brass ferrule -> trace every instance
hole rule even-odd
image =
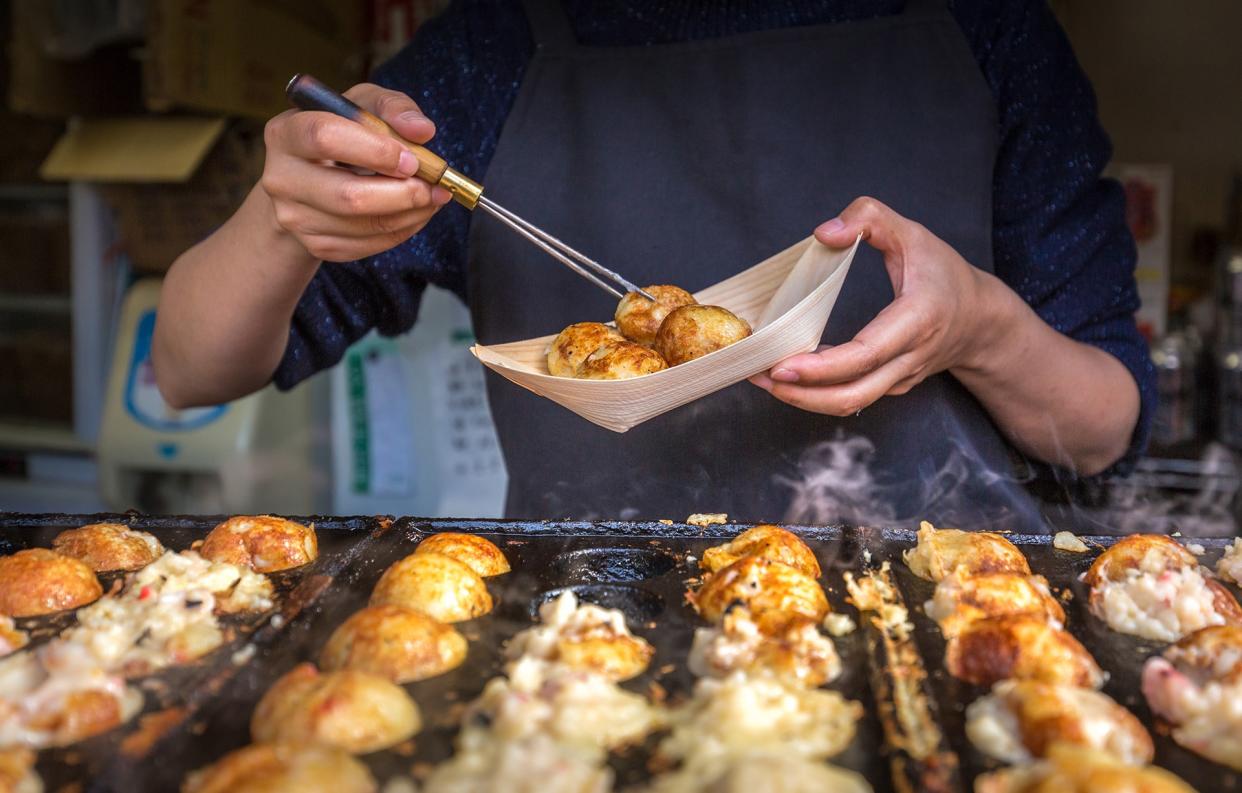
[[[446,168],[438,183],[451,192],[456,201],[471,210],[475,208],[483,191],[483,186],[451,168]]]

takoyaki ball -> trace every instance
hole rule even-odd
[[[97,600],[104,592],[93,570],[86,564],[76,559],[42,548],[30,548],[0,558],[0,615],[23,617],[43,615],[79,607]]]
[[[470,567],[475,573],[485,578],[510,572],[510,564],[501,550],[489,540],[478,535],[455,532],[440,532],[427,537],[420,542],[416,548],[415,553],[438,553],[452,558]]]
[[[933,598],[925,603],[924,609],[927,615],[937,621],[946,639],[954,636],[975,620],[1012,614],[1029,614],[1060,626],[1065,622],[1064,610],[1050,591],[1047,580],[1039,575],[1028,576],[1010,573],[988,573],[972,576],[964,576],[954,573],[944,578],[937,584]]]
[[[1242,624],[1242,608],[1229,590],[1200,565],[1196,556],[1171,538],[1161,535],[1132,535],[1121,540],[1097,559],[1083,578],[1090,587],[1088,604],[1090,611],[1115,631],[1165,642],[1176,641],[1200,628],[1227,623]]]
[[[1242,772],[1242,708],[1238,705],[1242,694],[1242,628],[1232,625],[1218,625],[1198,630],[1165,649],[1163,655],[1148,658],[1143,670],[1142,689],[1152,712],[1170,725],[1172,738],[1185,748]]]
[[[36,754],[31,749],[23,747],[0,748],[0,793],[40,793],[44,790],[42,781],[35,769]]]
[[[384,572],[372,593],[370,605],[394,604],[420,611],[441,622],[452,623],[472,619],[490,612],[493,606],[493,601],[481,577],[463,563],[439,553],[414,553],[395,563]]]
[[[1170,662],[1181,672],[1202,684],[1212,681],[1231,686],[1242,686],[1242,627],[1235,625],[1222,625],[1203,628],[1187,636],[1164,650],[1163,657]]]
[[[720,307],[694,304],[675,309],[666,316],[657,334],[654,348],[672,367],[703,356],[737,342],[751,335],[752,330],[749,324],[726,309]]]
[[[667,285],[654,285],[645,287],[645,291],[656,298],[655,302],[636,292],[629,292],[622,298],[617,307],[614,318],[618,329],[629,340],[647,346],[651,346],[664,319],[672,311],[680,307],[698,303],[693,295],[677,286]]]
[[[344,751],[328,746],[278,744],[253,744],[231,752],[210,766],[191,773],[182,787],[182,793],[286,793],[293,790],[299,793],[375,793],[377,785],[366,766]]]
[[[838,677],[842,668],[840,659],[830,638],[821,633],[816,623],[802,617],[791,618],[781,631],[768,635],[762,633],[745,608],[739,607],[729,610],[718,626],[696,629],[687,665],[696,676],[722,678],[738,672],[753,675],[770,675],[798,685],[818,687]]]
[[[1195,793],[1194,789],[1167,770],[1154,766],[1136,766],[1127,764],[1104,751],[1067,743],[1056,743],[1048,751],[1048,760],[1027,765],[1016,766],[980,775],[976,780],[974,793]]]
[[[298,567],[314,561],[318,554],[317,538],[313,526],[307,526],[282,518],[271,516],[235,516],[217,525],[209,534],[198,550],[201,556],[212,561],[225,562],[252,569],[261,573],[270,573]]]
[[[511,659],[536,659],[561,664],[575,669],[591,671],[615,682],[630,679],[646,671],[655,649],[642,638],[632,635],[621,611],[579,601],[573,592],[567,590],[539,607],[540,623],[517,633],[506,646],[506,656]]]
[[[704,572],[713,573],[746,556],[759,556],[789,565],[813,578],[818,578],[821,574],[820,566],[812,550],[794,532],[772,525],[758,525],[743,532],[728,543],[710,548],[703,552],[699,565]]]
[[[1221,578],[1237,585],[1242,585],[1242,537],[1234,539],[1231,545],[1227,547],[1217,564],[1216,571]]]
[[[1107,581],[1119,582],[1127,579],[1131,571],[1158,574],[1166,571],[1199,566],[1198,558],[1174,539],[1165,535],[1130,535],[1119,540],[1095,560],[1083,579],[1088,586],[1095,587]]]
[[[29,639],[27,632],[17,629],[12,617],[0,615],[0,657],[3,657],[25,646]]]
[[[421,727],[421,718],[417,706],[401,687],[382,677],[350,669],[321,673],[311,663],[301,663],[277,680],[257,704],[251,720],[251,735],[256,742],[330,745],[357,754],[372,752],[399,744],[414,735]]]
[[[955,571],[962,577],[986,573],[1011,573],[1030,576],[1031,571],[1024,555],[1014,544],[1000,535],[988,532],[969,532],[956,529],[937,529],[929,522],[923,521],[917,535],[917,547],[903,552],[903,559],[915,575],[936,583]]]
[[[406,683],[434,677],[459,666],[467,655],[467,641],[457,630],[422,613],[402,606],[388,604],[368,607],[353,614],[332,633],[321,653],[320,662],[324,670],[354,669],[383,677],[395,683]]]
[[[959,679],[978,685],[989,686],[1006,679],[1028,680],[1098,689],[1104,682],[1103,672],[1080,642],[1070,634],[1038,617],[1022,614],[981,619],[970,623],[947,642],[945,663],[950,674]]]
[[[804,617],[818,623],[831,610],[823,590],[815,579],[790,566],[761,557],[746,556],[708,577],[693,598],[696,607],[702,617],[712,623],[719,623],[730,608],[740,604],[748,608],[752,618],[763,633],[771,635],[780,632],[796,617]]]
[[[598,322],[581,322],[568,326],[559,333],[550,346],[547,355],[547,364],[550,375],[564,377],[574,377],[579,365],[590,355],[609,342],[623,341],[624,337],[617,329]]]
[[[634,378],[666,369],[668,365],[661,355],[649,348],[633,342],[623,340],[606,343],[582,361],[575,373],[575,378],[589,380],[618,380]]]
[[[68,745],[107,731],[128,721],[142,708],[143,697],[140,692],[125,685],[123,680],[96,667],[89,650],[74,648],[71,664],[52,673],[39,657],[44,651],[18,653],[0,661],[0,745],[24,744],[33,748]],[[42,646],[54,651],[63,649],[67,643],[55,642]]]
[[[988,695],[974,701],[966,710],[966,734],[973,744],[987,755],[1007,763],[1025,763],[1044,756],[1054,743],[1067,742],[1104,751],[1129,764],[1142,765],[1152,761],[1154,748],[1151,736],[1135,716],[1104,693],[1087,688],[1027,681],[1008,680],[997,684]]]
[[[164,548],[157,538],[146,532],[138,531],[121,524],[99,523],[63,531],[53,539],[53,550],[86,563],[96,572],[131,571],[140,569],[158,559],[164,552]]]

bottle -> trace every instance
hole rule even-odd
[[[1192,345],[1181,331],[1164,336],[1153,348],[1151,354],[1157,373],[1158,401],[1152,427],[1152,443],[1166,447],[1193,440],[1198,432],[1195,413],[1196,397],[1196,354]]]
[[[1221,443],[1235,450],[1242,450],[1242,344],[1234,343],[1223,347],[1218,358],[1218,420],[1217,435]]]

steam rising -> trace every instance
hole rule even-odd
[[[812,445],[801,454],[794,477],[775,475],[775,483],[791,490],[791,500],[783,520],[795,524],[827,524],[840,523],[876,526],[912,526],[925,519],[941,525],[968,528],[1002,528],[1032,532],[1048,531],[1033,499],[1024,491],[1022,484],[1033,477],[1029,470],[1008,476],[993,469],[957,441],[939,468],[929,466],[916,477],[887,479],[875,464],[875,446],[866,437],[838,432],[837,438]]]

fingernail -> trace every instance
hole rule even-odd
[[[761,388],[767,391],[771,391],[772,383],[768,376],[764,374],[757,374],[748,379],[749,381],[756,386]]]
[[[437,186],[432,189],[432,203],[438,206],[444,206],[452,200],[452,193],[443,187]]]
[[[826,235],[831,235],[841,231],[845,228],[845,223],[839,218],[835,218],[822,224],[815,230],[819,233]]]
[[[402,150],[400,154],[397,169],[400,174],[407,177],[412,176],[416,173],[419,167],[419,161],[410,150]]]
[[[424,122],[428,122],[427,117],[420,112],[416,111],[408,111],[399,115],[399,119],[403,122],[412,124]]]
[[[799,375],[796,371],[785,368],[779,368],[772,371],[771,378],[776,381],[790,383],[799,381]]]

